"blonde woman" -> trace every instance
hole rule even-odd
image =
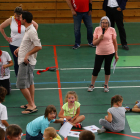
[[[21,24],[20,18],[23,10],[22,9],[21,5],[17,7],[16,7],[14,11],[14,16],[12,16],[3,22],[0,26],[0,31],[4,38],[9,42],[9,46],[14,59],[14,67],[16,77],[18,73],[18,68],[19,68],[17,60],[18,60],[16,56],[14,55],[14,51],[19,47],[20,47],[21,42],[25,32],[25,27],[26,26],[22,25]],[[11,37],[8,37],[5,33],[4,28],[5,28],[10,25],[11,32],[10,36],[11,34]],[[38,28],[38,24],[34,21],[32,21],[32,23],[37,31]]]

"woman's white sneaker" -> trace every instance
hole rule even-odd
[[[89,92],[93,91],[94,87],[95,86],[91,84],[88,88],[87,92],[88,91]]]
[[[108,86],[104,84],[104,92],[109,92],[109,90]]]

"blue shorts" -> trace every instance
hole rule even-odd
[[[26,140],[42,140],[43,136],[41,132],[38,132],[40,133],[36,136],[32,136],[29,134],[28,133],[26,130]]]

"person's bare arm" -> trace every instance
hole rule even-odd
[[[66,1],[68,5],[71,10],[73,16],[76,16],[77,14],[73,7],[71,3],[71,0],[66,0]]]
[[[108,116],[105,116],[105,118],[108,122],[112,122],[112,114],[108,112]]]
[[[95,46],[99,44],[102,39],[103,41],[104,35],[103,34],[98,38],[93,37],[93,45],[95,45]]]
[[[54,123],[63,123],[65,121],[62,119],[55,119]]]
[[[17,58],[18,54],[19,48],[18,48],[14,51],[14,54]]]
[[[10,18],[6,20],[0,25],[0,31],[3,36],[9,43],[13,41],[12,40],[9,36],[8,38],[6,34],[5,33],[4,28],[5,28],[11,24],[12,18]]]
[[[66,120],[69,120],[73,118],[70,116],[66,116],[62,115],[64,114],[64,111],[62,107],[58,115],[59,118],[66,118]]]
[[[13,61],[12,60],[7,62],[9,63],[5,65],[3,65],[3,68],[7,68],[12,66],[13,65]]]
[[[9,126],[8,122],[5,120],[1,120],[2,124],[6,126],[7,128]]]
[[[116,37],[114,40],[113,38],[113,42],[115,51],[115,56],[116,62],[117,62],[119,58],[118,55],[117,50],[118,52],[118,47]]]
[[[32,23],[36,30],[38,30],[38,24],[34,21],[32,19]]]

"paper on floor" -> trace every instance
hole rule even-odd
[[[60,129],[58,133],[65,138],[67,137],[73,125],[72,126],[69,122],[65,122]]]
[[[90,131],[94,133],[98,131],[97,130],[100,128],[96,127],[98,126],[93,125],[84,127],[83,128]]]

